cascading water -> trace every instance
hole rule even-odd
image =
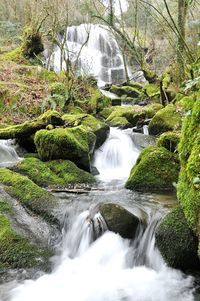
[[[113,35],[106,26],[104,26],[97,24],[80,24],[82,25],[68,27],[66,31],[65,56],[72,65],[76,65],[76,68],[80,74],[91,75],[98,79],[98,86],[103,86],[107,83],[113,83],[111,82],[122,83],[125,79],[125,70],[122,55],[118,45]],[[56,72],[60,71],[62,68],[66,69],[66,60],[62,60],[60,48],[57,47],[51,56],[51,60],[53,67]],[[130,77],[131,73],[129,69]]]
[[[46,274],[35,280],[27,280],[19,285],[14,284],[15,288],[4,294],[1,301],[56,301],[64,301],[68,300],[79,301],[174,301],[193,301],[193,278],[185,275],[178,271],[167,267],[155,245],[155,229],[161,218],[168,211],[163,206],[150,202],[147,197],[121,188],[121,190],[107,190],[97,193],[91,192],[86,196],[69,196],[65,214],[66,226],[63,227],[61,250],[54,259],[54,267],[51,274]],[[101,148],[96,152],[95,165],[100,171],[101,180],[123,179],[127,176],[139,153],[132,142],[128,132],[111,128],[110,136]],[[136,215],[146,221],[145,225],[140,225],[137,230],[136,235],[133,241],[125,239],[114,233],[107,230],[106,224],[100,213],[94,210],[99,201],[111,201],[120,203]],[[145,212],[144,217],[137,215],[137,210]],[[81,208],[88,208],[80,214]]]
[[[100,173],[98,178],[103,181],[109,181],[117,179],[126,180],[129,175],[131,169],[135,163],[140,152],[138,148],[134,144],[129,134],[129,130],[125,130],[123,131],[119,129],[115,128],[110,128],[110,133],[108,138],[104,144],[96,151],[94,162],[94,166],[97,168]]]
[[[0,140],[0,166],[5,166],[18,162],[20,159],[16,151],[12,140]]]

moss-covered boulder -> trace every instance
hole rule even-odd
[[[178,145],[180,141],[180,132],[166,132],[162,134],[161,135],[157,140],[157,146],[159,147],[163,147],[165,148],[171,152],[177,152],[178,150]]]
[[[37,131],[44,128],[49,124],[56,125],[63,125],[64,123],[60,115],[57,111],[52,111],[50,110],[48,111],[37,118],[31,121],[28,121],[21,124],[7,127],[0,129],[0,139],[15,139],[13,138],[22,139],[28,137],[32,135]]]
[[[145,120],[145,118],[152,118],[162,107],[162,105],[155,103],[154,104],[150,104],[143,107],[138,105],[130,106],[119,107],[117,106],[113,108],[110,114],[106,120],[106,122],[112,126],[116,123],[115,122],[116,118],[126,118],[127,120],[133,127],[136,126],[137,122],[140,120]]]
[[[21,174],[25,175],[35,183],[40,186],[45,186],[43,187],[52,186],[60,186],[64,187],[70,184],[93,183],[95,182],[95,178],[89,173],[80,169],[72,162],[68,160],[55,160],[47,162],[42,161],[37,158],[26,158],[15,166],[12,168],[17,172]]]
[[[129,177],[126,183],[126,188],[133,190],[142,191],[162,191],[167,190],[169,191],[174,189],[173,183],[178,181],[179,168],[179,164],[178,157],[176,154],[170,152],[163,147],[149,146],[142,151],[135,165],[132,169]]]
[[[126,118],[129,123],[133,125],[131,126],[135,126],[140,118],[145,118],[145,113],[143,112],[143,108],[139,106],[130,106],[120,107],[116,106],[112,113],[109,116],[106,120],[109,124],[112,124],[113,119],[121,117]]]
[[[174,105],[173,104],[169,104],[164,108],[158,111],[151,121],[149,125],[149,133],[152,135],[158,135],[165,132],[170,131],[172,131],[180,129],[181,123],[181,113],[179,109]]]
[[[58,223],[57,219],[54,214],[54,210],[58,204],[58,200],[54,196],[44,189],[38,186],[28,178],[5,168],[0,168],[0,183],[4,185],[5,191],[14,198],[18,200],[23,206],[39,215],[43,216],[46,220]]]
[[[136,231],[140,221],[139,221],[138,217],[137,217],[127,210],[121,206],[117,204],[111,203],[104,203],[99,205],[99,211],[103,217],[106,223],[109,230],[119,234],[124,238],[126,238],[130,239],[134,238]]]
[[[160,101],[160,89],[159,85],[154,83],[155,84],[146,83],[144,86],[145,91],[149,99],[150,98],[152,100],[157,101],[155,100]]]
[[[99,120],[93,116],[88,114],[66,114],[62,116],[62,118],[65,123],[71,123],[72,126],[83,125],[87,130],[91,130],[96,136],[96,147],[98,148],[103,144],[106,139],[109,132],[109,127],[106,123]]]
[[[181,134],[181,138],[179,146],[179,155],[181,166],[181,170],[177,187],[177,195],[182,207],[189,226],[198,236],[200,242],[200,94],[198,94],[190,99],[194,100],[186,104],[186,108],[185,110],[186,116],[184,120]],[[200,255],[200,247],[199,249],[199,257]]]
[[[41,160],[46,161],[57,159],[65,159],[70,160],[77,164],[80,167],[87,170],[90,170],[90,154],[93,152],[96,139],[95,134],[90,131],[86,130],[84,126],[78,126],[73,128],[59,128],[48,131],[49,130],[41,130],[36,133],[34,141],[36,145],[37,151]]]
[[[172,210],[161,222],[156,231],[156,244],[167,264],[172,267],[184,270],[192,268],[198,269],[200,265],[197,255],[198,243],[198,239],[194,232],[190,229],[188,225],[182,209],[179,207]]]
[[[16,232],[12,225],[10,221],[9,216],[13,214],[10,206],[5,200],[0,197],[0,269],[4,269],[11,268],[13,269],[18,268],[32,268],[47,269],[49,265],[48,262],[49,257],[53,255],[52,251],[50,249],[46,249],[42,247],[37,244],[33,243],[29,240]]]
[[[125,95],[129,97],[136,98],[142,97],[144,95],[142,90],[140,88],[131,86],[120,86],[112,85],[110,89],[110,92],[115,94],[120,97],[124,95]]]
[[[116,117],[112,119],[109,123],[111,127],[118,127],[122,129],[131,128],[132,126],[133,125],[129,122],[128,121],[125,117]]]

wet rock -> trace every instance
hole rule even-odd
[[[192,268],[198,269],[200,267],[200,263],[197,256],[198,246],[198,239],[188,225],[183,212],[181,208],[179,207],[172,210],[161,222],[156,231],[156,244],[166,262],[171,267],[184,270]]]
[[[178,181],[179,167],[180,169],[178,157],[176,154],[170,152],[163,147],[149,146],[143,150],[137,160],[136,165],[132,169],[130,175],[126,184],[126,188],[133,190],[142,191],[157,191],[155,192],[167,190],[169,191],[174,189],[173,183]]]
[[[106,203],[104,204],[100,204],[98,208],[106,223],[109,230],[119,234],[124,238],[130,239],[134,238],[137,228],[140,222],[139,218],[121,206],[116,204],[110,203]]]

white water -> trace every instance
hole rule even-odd
[[[155,225],[155,221],[153,220],[143,235],[141,231],[132,246],[129,241],[123,239],[118,235],[108,231],[96,241],[92,243],[92,235],[93,229],[88,219],[88,211],[85,211],[75,219],[74,223],[67,233],[64,232],[62,253],[59,262],[52,273],[41,277],[35,281],[30,280],[12,290],[11,295],[11,301],[64,301],[68,300],[79,301],[160,301],[193,301],[191,286],[193,280],[189,277],[185,278],[180,272],[167,268],[158,252],[154,247],[154,240],[152,237]],[[143,261],[140,264],[140,255]]]
[[[125,130],[123,131],[119,129],[115,128],[110,128],[110,133],[108,138],[102,146],[96,151],[93,165],[97,168],[100,173],[98,178],[103,181],[109,181],[117,179],[118,180],[126,180],[130,173],[131,169],[135,163],[138,157],[140,152],[134,144],[129,134],[129,130]]]
[[[12,140],[0,140],[0,166],[5,166],[10,165],[19,161],[20,159],[20,158],[17,153],[15,149],[15,147]]]
[[[65,34],[66,34],[65,53],[67,59],[68,57],[72,65],[77,64],[76,68],[80,74],[85,75],[92,75],[98,80],[98,84],[100,87],[105,85],[105,83],[110,83],[114,82],[119,83],[123,82],[125,79],[125,74],[123,61],[121,52],[117,43],[113,35],[106,26],[104,26],[97,24],[80,24],[82,25],[68,27]],[[63,59],[61,67],[61,52],[59,47],[57,47],[51,56],[51,61],[55,71],[57,72],[62,69],[66,69],[66,65]],[[76,62],[78,57],[78,63]],[[129,69],[130,77],[131,73]]]

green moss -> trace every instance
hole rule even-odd
[[[53,218],[52,212],[55,207],[57,202],[55,198],[47,191],[41,188],[34,183],[28,178],[17,173],[9,170],[5,168],[0,168],[0,182],[5,186],[5,190],[13,197],[20,201],[23,206],[26,207],[34,212],[39,214],[48,220],[54,221],[54,216]]]
[[[149,133],[153,135],[157,135],[162,133],[168,131],[178,130],[180,128],[181,124],[181,112],[178,110],[176,108],[173,104],[169,104],[164,108],[158,111],[151,121],[149,125]]]
[[[65,185],[70,184],[89,183],[93,183],[95,182],[95,178],[89,173],[80,169],[72,162],[68,160],[53,160],[55,161],[50,161],[46,163],[47,167],[49,167],[51,171],[55,174],[62,180]]]
[[[12,61],[20,63],[27,63],[27,61],[23,58],[22,53],[22,48],[20,47],[17,48],[9,52],[4,53],[6,54],[1,55],[1,59],[2,58],[8,61]]]
[[[63,120],[62,120],[60,115],[58,112],[49,110],[37,118],[32,121],[28,121],[21,124],[0,129],[0,139],[12,139],[17,138],[22,139],[28,137],[32,135],[37,131],[41,129],[46,127],[48,124],[57,125],[61,125],[63,124]]]
[[[89,170],[90,164],[90,153],[93,149],[96,138],[92,132],[88,131],[82,126],[78,126],[73,128],[59,128],[49,131],[45,130],[41,130],[37,132],[34,139],[39,156],[43,161],[46,161],[56,159],[65,159],[70,160],[74,162],[79,166],[84,169]]]
[[[62,118],[65,123],[72,122],[74,121],[75,122],[71,125],[74,126],[82,125],[87,130],[91,131],[95,134],[97,138],[96,142],[96,146],[97,148],[101,146],[106,139],[109,131],[109,126],[105,123],[99,120],[93,116],[88,114],[66,114],[62,116]]]
[[[40,247],[32,243],[27,239],[16,233],[12,227],[7,217],[1,213],[0,209],[0,263],[1,267],[6,268],[28,268],[37,267],[41,269],[45,268],[46,270],[48,264],[48,260],[51,255],[52,257],[52,252],[49,250]]]
[[[156,231],[156,243],[162,255],[167,263],[172,267],[184,270],[190,268],[194,268],[198,269],[199,263],[197,256],[198,243],[198,239],[188,226],[184,215],[182,209],[179,207],[172,210],[161,222]]]
[[[111,125],[109,126],[116,127],[124,128],[128,128],[132,127],[132,126],[125,117],[116,117],[112,119],[109,124]]]
[[[47,187],[47,186],[63,184],[63,181],[52,172],[50,168],[43,162],[36,158],[27,158],[22,161],[16,166],[14,168],[15,171],[19,173],[27,176],[35,183],[40,186],[42,186]]]
[[[129,86],[120,86],[112,85],[110,89],[110,93],[111,92],[115,94],[120,97],[124,95],[134,98],[137,98],[142,96],[143,94],[144,96],[143,91],[140,91],[142,90],[135,87]]]
[[[153,118],[153,117],[157,112],[163,108],[164,107],[160,104],[156,103],[152,103],[152,104],[147,105],[143,107],[143,111],[145,112],[146,118]]]
[[[154,98],[159,100],[160,93],[160,89],[159,85],[154,84],[146,83],[144,86],[145,91],[147,95],[148,95],[150,99],[154,99]]]
[[[170,151],[171,152],[177,152],[178,148],[178,145],[180,141],[180,133],[178,132],[164,132],[157,140],[157,146],[159,147],[163,147]]]
[[[50,85],[49,87],[51,95],[59,95],[66,96],[66,85],[60,82],[56,82],[51,84]]]
[[[132,169],[130,175],[126,184],[126,188],[134,190],[143,191],[154,191],[173,190],[173,183],[177,182],[178,178],[179,168],[179,164],[177,156],[169,151],[162,147],[151,146],[144,149],[141,153],[135,165]]]
[[[101,116],[105,119],[107,119],[112,112],[113,111],[113,107],[106,107],[108,108],[104,108],[100,113],[100,117]]]
[[[142,117],[144,118],[145,117],[145,113],[143,112],[143,108],[139,106],[129,106],[121,107],[116,106],[112,113],[109,116],[106,120],[109,124],[111,123],[114,118],[119,117],[123,117],[127,119],[132,125],[133,126],[135,126],[139,119]]]

